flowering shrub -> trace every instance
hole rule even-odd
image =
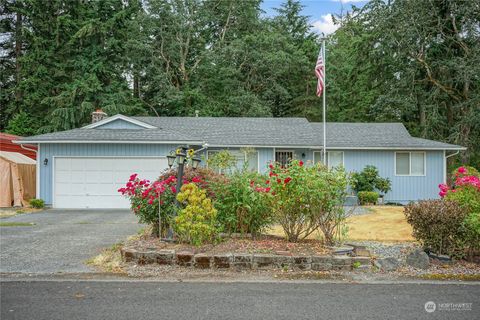
[[[322,230],[327,244],[333,244],[335,233],[346,218],[343,206],[347,192],[348,179],[345,171],[341,168],[330,170],[320,164],[316,166],[304,166],[304,162],[295,160],[287,167],[282,167],[278,163],[270,165],[269,180],[268,186],[262,190],[273,194],[272,207],[276,221],[282,226],[288,241],[295,242],[305,238],[319,228]]]
[[[226,184],[228,178],[224,175],[217,173],[209,168],[201,167],[194,169],[190,167],[184,167],[184,181],[191,181],[195,179],[197,181],[194,181],[201,189],[206,190],[208,197],[213,199],[216,197],[212,187],[213,184],[222,185]],[[176,180],[177,170],[175,169],[170,169],[165,172],[160,176],[159,180],[166,180],[172,177]]]
[[[207,242],[212,242],[215,238],[217,234],[216,221],[217,210],[213,207],[211,199],[208,198],[205,190],[200,189],[195,183],[190,183],[182,186],[181,191],[177,196],[177,200],[185,206],[185,207],[178,212],[178,216],[175,219],[174,229],[178,238],[180,241],[189,243],[197,246]]]
[[[455,179],[454,184],[452,188],[444,184],[439,185],[440,190],[439,195],[446,200],[455,201],[461,206],[467,209],[468,215],[464,220],[463,224],[464,232],[463,237],[465,242],[467,243],[466,248],[472,250],[480,250],[480,180],[478,172],[475,168],[462,166],[457,169],[454,175]]]
[[[165,233],[169,226],[175,209],[176,184],[177,180],[175,176],[170,176],[163,180],[159,180],[152,182],[148,180],[138,178],[138,174],[132,174],[125,186],[117,190],[123,195],[128,198],[131,204],[131,209],[139,218],[139,222],[148,224],[152,226],[154,235],[158,235],[160,218],[161,216],[162,234],[165,237]],[[195,177],[190,180],[184,179],[184,183],[194,182],[201,183],[201,178]]]
[[[213,183],[212,187],[216,196],[214,203],[215,207],[218,211],[218,215],[217,219],[224,232],[233,233],[231,232],[250,233],[254,236],[259,233],[266,227],[272,223],[272,215],[270,187],[269,186],[270,181],[265,182],[265,176],[245,171],[235,172],[228,176],[228,182]]]

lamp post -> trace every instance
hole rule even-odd
[[[187,153],[188,147],[184,146],[180,146],[176,151],[174,156],[173,154],[167,155],[168,165],[171,169],[175,162],[177,163],[177,175],[176,194],[179,193],[183,183],[183,179],[185,164],[188,159],[188,155],[190,155],[190,152]],[[201,161],[201,159],[195,156],[195,151],[193,151],[193,156],[191,156],[191,163],[193,170],[197,169]],[[167,233],[167,241],[173,241],[173,230],[171,226],[170,226]],[[177,209],[181,206],[175,196],[175,204]]]

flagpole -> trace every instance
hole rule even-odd
[[[327,165],[326,143],[326,64],[325,43],[325,39],[322,39],[322,55],[324,67],[324,71],[323,78],[324,76],[323,83],[323,95],[322,93],[323,99],[323,146],[324,164]]]

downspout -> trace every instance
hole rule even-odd
[[[447,159],[451,157],[459,154],[460,150],[458,150],[455,152],[449,155],[446,155],[446,151],[444,149],[444,172],[443,183],[447,184]]]
[[[20,143],[21,148],[29,151],[35,152],[37,155],[37,150],[28,148],[24,146],[24,145]]]

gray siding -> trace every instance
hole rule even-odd
[[[443,183],[444,175],[443,151],[426,151],[426,176],[395,176],[395,151],[376,151],[344,150],[344,163],[345,169],[349,172],[356,171],[360,171],[367,165],[373,165],[377,167],[381,176],[389,178],[392,183],[392,190],[386,195],[385,200],[394,202],[407,203],[411,201],[426,199],[435,199],[439,198],[438,191],[438,184]]]
[[[394,159],[395,151],[374,151],[344,150],[344,164],[347,172],[360,171],[366,166],[370,164],[377,167],[382,177],[388,177],[392,182],[392,191],[387,194],[385,200],[404,203],[421,199],[427,199],[438,198],[438,184],[443,183],[444,174],[443,151],[426,151],[426,176],[395,176]],[[47,204],[52,205],[52,178],[53,156],[111,156],[115,157],[136,156],[165,156],[175,149],[177,145],[143,144],[41,144],[39,155],[40,198],[44,199]],[[256,148],[259,156],[259,172],[266,172],[268,163],[274,160],[275,148]],[[306,149],[295,149],[295,157],[307,163],[313,159],[313,151]],[[49,159],[48,166],[43,164],[45,158]],[[305,157],[301,157],[304,152]]]

